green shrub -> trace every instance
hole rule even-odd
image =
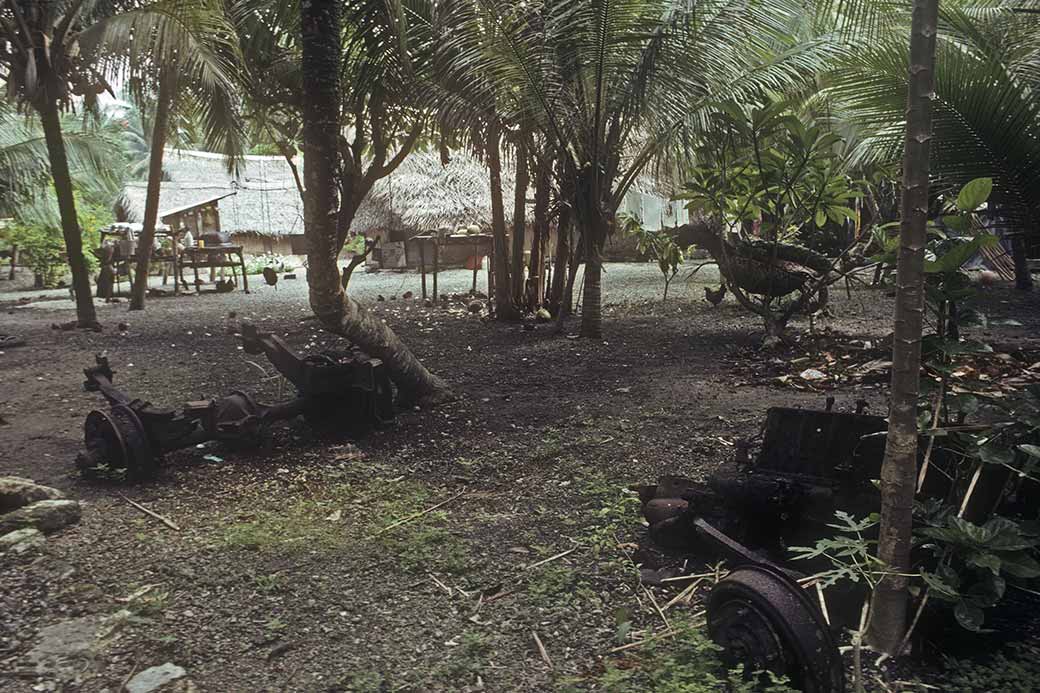
[[[32,271],[45,288],[55,288],[68,273],[65,257],[65,246],[59,219],[48,219],[46,214],[41,214],[38,218],[28,215],[10,225],[5,232],[5,241],[18,245],[20,263]],[[84,253],[89,273],[97,272],[99,262],[90,250],[100,246],[100,229],[113,222],[114,217],[109,209],[84,197],[76,192],[77,215],[83,241]]]
[[[263,254],[250,257],[246,262],[246,270],[247,274],[259,274],[267,267],[272,267],[277,273],[290,272],[296,267],[294,259],[290,256],[286,256],[275,254]]]
[[[1037,689],[1040,684],[1040,649],[1029,645],[1018,643],[1010,646],[1004,651],[997,654],[988,661],[983,663],[968,660],[946,659],[942,678],[937,682],[938,688],[946,693],[987,693],[999,691],[1003,693],[1028,693]]]

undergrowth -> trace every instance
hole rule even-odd
[[[794,689],[770,675],[764,675],[746,680],[740,669],[728,671],[719,657],[721,649],[709,640],[702,624],[675,619],[672,623],[675,637],[648,642],[639,649],[606,662],[604,672],[590,679],[563,682],[560,693],[576,693],[583,690],[594,690],[606,693],[744,693],[797,693]]]
[[[947,658],[944,662],[944,671],[939,680],[931,684],[946,693],[1030,693],[1040,688],[1040,648],[1019,643],[1010,645],[1006,650],[997,654],[985,662]]]

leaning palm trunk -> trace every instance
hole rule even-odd
[[[173,89],[171,74],[167,73],[160,77],[157,103],[152,135],[143,226],[137,250],[137,263],[129,310],[144,310],[147,290],[151,256],[157,222],[160,197],[163,160]],[[175,275],[174,279],[175,285],[178,279]]]
[[[303,51],[302,62],[304,105],[303,114],[305,205],[305,234],[308,245],[308,279],[310,303],[315,314],[327,329],[348,338],[372,356],[384,362],[402,400],[433,404],[449,399],[452,393],[445,383],[426,369],[386,324],[348,296],[341,285],[337,259],[342,246],[337,230],[337,134],[339,130],[340,3],[336,0],[310,0],[301,3]]]
[[[912,512],[917,466],[917,419],[924,303],[924,263],[928,201],[929,174],[938,0],[915,0],[912,20],[907,118],[903,167],[902,213],[898,262],[890,414],[885,456],[881,472],[881,516],[878,555],[890,572],[878,585],[874,592],[868,638],[873,646],[895,656],[904,638],[907,620],[908,580],[912,534]]]
[[[57,102],[46,96],[38,106],[46,142],[55,192],[58,203],[65,246],[72,277],[72,285],[75,296],[77,323],[79,327],[93,327],[98,325],[82,243],[82,237],[76,213],[74,192],[65,149]]]

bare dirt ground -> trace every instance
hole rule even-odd
[[[191,449],[169,455],[161,479],[134,488],[82,481],[73,466],[85,413],[104,402],[82,388],[82,369],[107,351],[119,384],[133,396],[170,406],[243,388],[273,402],[280,392],[226,332],[228,311],[283,336],[305,354],[338,343],[309,320],[304,279],[242,293],[152,300],[144,313],[127,313],[125,303],[101,306],[102,333],[54,331],[50,324],[71,319],[65,300],[18,303],[27,293],[0,293],[0,333],[19,333],[29,344],[0,354],[0,473],[27,476],[58,487],[84,503],[82,523],[49,538],[41,554],[0,558],[0,690],[118,691],[134,672],[169,661],[185,668],[192,685],[204,691],[536,691],[595,688],[606,661],[623,662],[639,650],[612,651],[663,627],[629,554],[643,531],[630,485],[653,480],[662,472],[701,476],[732,455],[734,440],[756,430],[769,405],[820,406],[826,394],[749,375],[748,358],[774,371],[786,369],[785,357],[753,356],[759,328],[730,298],[717,309],[702,301],[702,285],[691,285],[661,306],[655,267],[621,265],[608,267],[604,340],[594,342],[556,334],[551,325],[534,328],[484,322],[457,304],[446,310],[399,298],[405,290],[419,291],[416,275],[363,275],[353,279],[358,295],[398,297],[372,305],[427,364],[453,384],[459,400],[432,411],[401,411],[395,424],[355,442],[316,437],[301,420],[280,428],[264,450]],[[852,338],[877,341],[889,331],[891,300],[881,291],[860,290],[833,300],[833,317],[816,326]],[[1037,299],[997,288],[985,297],[992,317],[1017,317],[1025,326],[1001,329],[1002,339],[1024,339],[1037,332]],[[863,397],[875,412],[885,411],[885,385],[836,385],[840,409]],[[177,523],[177,532],[132,508],[121,493]],[[468,289],[467,273],[444,273],[441,287]],[[696,604],[668,609],[672,619],[695,618]],[[389,525],[450,498],[441,508],[389,529]],[[84,647],[61,636],[89,630]],[[679,590],[654,589],[661,605]],[[40,650],[50,634],[60,654]]]

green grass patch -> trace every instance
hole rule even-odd
[[[450,508],[412,517],[444,497],[446,493],[414,481],[390,482],[381,478],[361,482],[338,482],[323,486],[307,497],[285,498],[276,507],[267,495],[251,500],[259,506],[247,518],[222,529],[222,542],[231,548],[268,552],[320,551],[325,552],[349,550],[395,556],[397,564],[407,571],[464,572],[470,563],[469,545],[453,531],[454,518],[450,516]],[[258,584],[257,589],[263,592],[277,591],[277,585]]]

